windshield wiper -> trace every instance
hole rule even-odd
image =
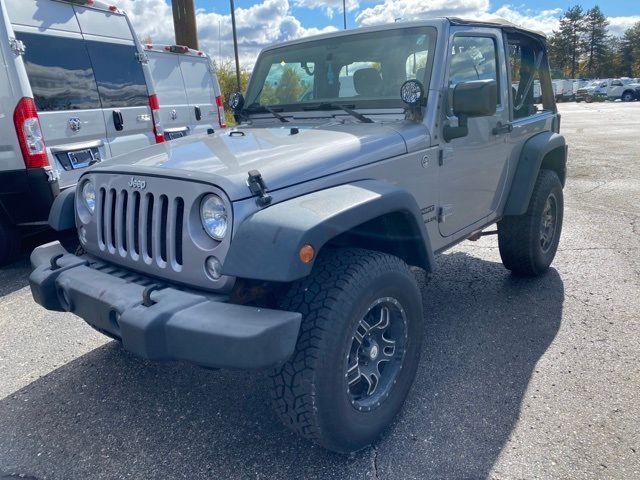
[[[265,111],[271,114],[283,123],[288,123],[290,121],[269,106],[262,105],[256,104],[252,104],[247,109],[243,110],[248,113],[258,113],[262,111]]]
[[[373,120],[359,113],[353,109],[355,105],[344,105],[336,103],[330,102],[320,103],[320,104],[303,107],[303,110],[307,111],[322,110],[329,110],[338,109],[342,110],[357,119],[363,123],[373,123]]]

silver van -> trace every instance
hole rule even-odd
[[[160,120],[164,128],[165,140],[171,140],[192,134],[203,133],[212,128],[226,128],[222,95],[213,62],[204,52],[194,50],[184,46],[174,45],[162,46],[147,44],[145,49],[160,106]]]
[[[92,164],[123,153],[164,141],[164,135],[159,121],[158,104],[145,54],[127,16],[117,8],[96,0],[0,0],[0,60],[3,66],[0,73],[0,264],[5,263],[17,252],[21,227],[45,225],[52,200],[58,190],[74,185],[83,169]]]

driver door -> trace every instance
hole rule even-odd
[[[508,161],[508,136],[510,129],[508,105],[509,94],[502,37],[493,30],[476,28],[472,32],[461,28],[452,28],[449,43],[447,73],[450,99],[457,84],[469,81],[490,79],[498,81],[498,93],[496,114],[489,116],[468,118],[468,135],[444,144],[439,195],[439,230],[443,237],[451,236],[475,224],[481,224],[496,210],[505,186]],[[449,111],[449,122],[454,125],[458,119]]]

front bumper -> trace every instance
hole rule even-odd
[[[30,277],[30,286],[35,301],[47,309],[57,311],[69,311],[83,318],[88,324],[108,335],[120,339],[125,349],[141,357],[152,360],[181,360],[207,367],[253,369],[269,367],[283,363],[293,353],[302,317],[299,313],[230,304],[225,296],[179,290],[156,281],[87,257],[80,257],[70,254],[57,241],[36,248],[31,257],[33,271]]]

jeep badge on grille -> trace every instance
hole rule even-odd
[[[131,178],[128,184],[129,187],[142,190],[146,188],[146,181],[138,179],[134,178],[136,177],[131,177]]]

